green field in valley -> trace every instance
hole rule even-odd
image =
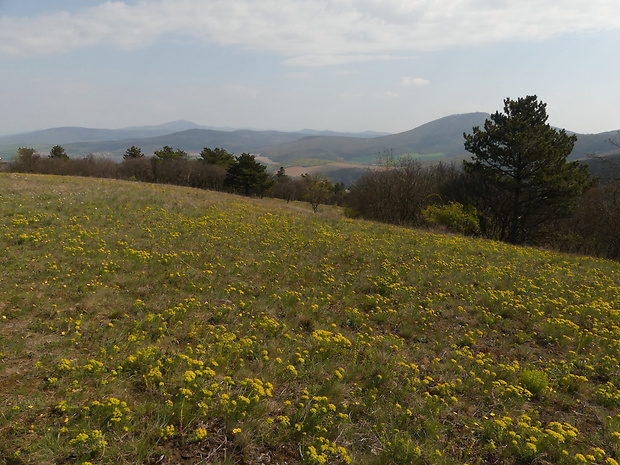
[[[612,262],[347,219],[336,208],[324,207],[314,215],[309,205],[254,199],[178,187],[85,178],[0,174],[0,423],[0,463],[11,464],[504,464],[617,464],[620,447],[620,265]]]

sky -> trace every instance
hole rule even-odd
[[[141,0],[110,1],[84,0],[0,0],[0,135],[64,126],[117,129],[130,126],[153,125],[183,119],[206,126],[294,131],[306,128],[315,130],[403,132],[447,115],[479,111],[492,113],[503,108],[504,99],[535,95],[546,104],[551,125],[580,133],[596,133],[620,129],[620,3],[616,0]]]

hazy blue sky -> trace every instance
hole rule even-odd
[[[457,113],[502,110],[503,99],[535,94],[546,103],[551,124],[585,134],[620,129],[620,3],[616,0],[141,0],[112,1],[80,0],[0,0],[0,135],[59,126],[117,128],[187,119],[199,124],[290,131],[308,128],[320,130],[401,132],[437,118]]]

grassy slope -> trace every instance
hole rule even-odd
[[[0,295],[0,463],[373,463],[615,463],[620,443],[618,350],[620,346],[620,267],[614,263],[339,218],[335,212],[313,215],[302,205],[295,206],[175,187],[100,180],[1,174],[0,179]]]

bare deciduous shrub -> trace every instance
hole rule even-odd
[[[145,182],[153,182],[153,172],[150,160],[144,157],[138,158],[128,158],[124,159],[119,168],[119,173],[121,178]]]
[[[558,226],[557,231],[556,247],[563,251],[595,255],[616,260],[620,259],[620,237],[618,233],[620,229],[620,181],[613,181],[590,190],[580,200],[572,217]]]
[[[189,182],[190,187],[220,191],[224,189],[224,180],[226,176],[226,168],[220,165],[206,163],[198,161],[191,161],[191,168]]]
[[[380,169],[366,172],[351,188],[348,204],[349,214],[372,220],[401,225],[415,226],[423,223],[422,209],[430,204],[443,204],[442,193],[445,186],[458,176],[459,169],[452,165],[441,164],[426,166],[419,161],[405,158],[395,161],[389,156]]]
[[[26,148],[20,147],[17,151],[16,155],[9,163],[9,170],[16,172],[35,172],[35,166],[40,159],[41,158],[39,154],[37,154],[35,150],[31,148]]]

